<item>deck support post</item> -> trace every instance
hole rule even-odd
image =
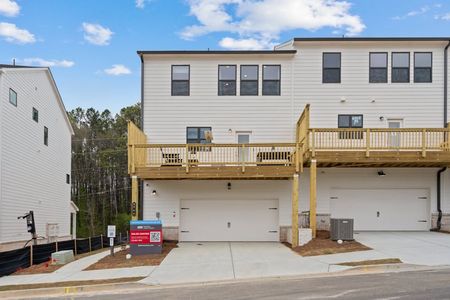
[[[131,185],[132,183],[131,206],[131,210],[132,220],[138,220],[138,197],[139,199],[138,190],[138,177],[136,176],[132,176]]]
[[[426,147],[427,143],[426,138],[426,129],[422,129],[422,157],[425,158],[426,156]]]
[[[310,228],[312,232],[312,237],[314,238],[316,237],[317,225],[316,219],[317,203],[317,163],[315,159],[313,159],[312,161],[311,159],[310,172],[310,213],[309,217],[310,221]]]
[[[371,144],[370,143],[370,130],[368,127],[366,130],[366,155],[367,159],[370,155],[369,153]]]
[[[299,173],[298,175],[297,173],[293,175],[292,186],[292,231],[291,229],[292,235],[292,246],[293,248],[298,246],[299,244],[299,239],[298,241],[299,233],[298,235],[299,230],[298,228],[299,226],[298,213],[298,209],[299,181]]]

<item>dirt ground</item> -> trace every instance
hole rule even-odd
[[[372,249],[358,242],[354,241],[345,241],[341,244],[331,240],[329,231],[317,231],[316,239],[315,238],[305,245],[291,249],[303,256],[312,256],[332,254],[350,252],[368,250]],[[287,245],[290,247],[292,246],[289,244]]]
[[[130,253],[130,249],[120,251],[113,256],[108,255],[96,263],[90,266],[86,270],[95,270],[102,269],[121,268],[126,267],[149,266],[155,266],[159,265],[170,252],[172,249],[177,247],[177,242],[164,242],[163,246],[163,250],[161,254],[153,254],[134,256],[127,260],[126,255]]]
[[[65,265],[52,265],[50,260],[48,261],[40,264],[34,265],[24,269],[20,269],[11,275],[25,275],[34,274],[51,273],[57,270],[63,266]],[[106,250],[107,250],[107,248],[103,248],[94,251],[78,255],[75,256],[75,260],[77,260],[84,257],[102,252]]]

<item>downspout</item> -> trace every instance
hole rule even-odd
[[[449,41],[444,50],[444,127],[446,127],[448,122],[448,49],[450,46],[450,41]]]
[[[437,205],[438,217],[436,225],[436,229],[435,227],[434,231],[440,231],[441,229],[442,214],[441,203],[441,174],[448,169],[445,167],[441,169],[440,169],[437,174]]]

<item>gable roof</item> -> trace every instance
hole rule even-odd
[[[24,72],[32,70],[33,71],[45,71],[52,85],[57,96],[59,106],[63,115],[70,132],[71,132],[71,136],[75,134],[72,126],[67,114],[67,112],[60,93],[56,84],[56,82],[54,78],[50,69],[51,68],[45,67],[40,67],[22,66],[18,65],[0,64],[0,69],[5,72],[13,71],[17,71]]]

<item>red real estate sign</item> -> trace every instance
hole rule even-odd
[[[130,230],[130,244],[139,244],[141,245],[146,244],[161,244],[162,242],[162,231],[160,230]]]

